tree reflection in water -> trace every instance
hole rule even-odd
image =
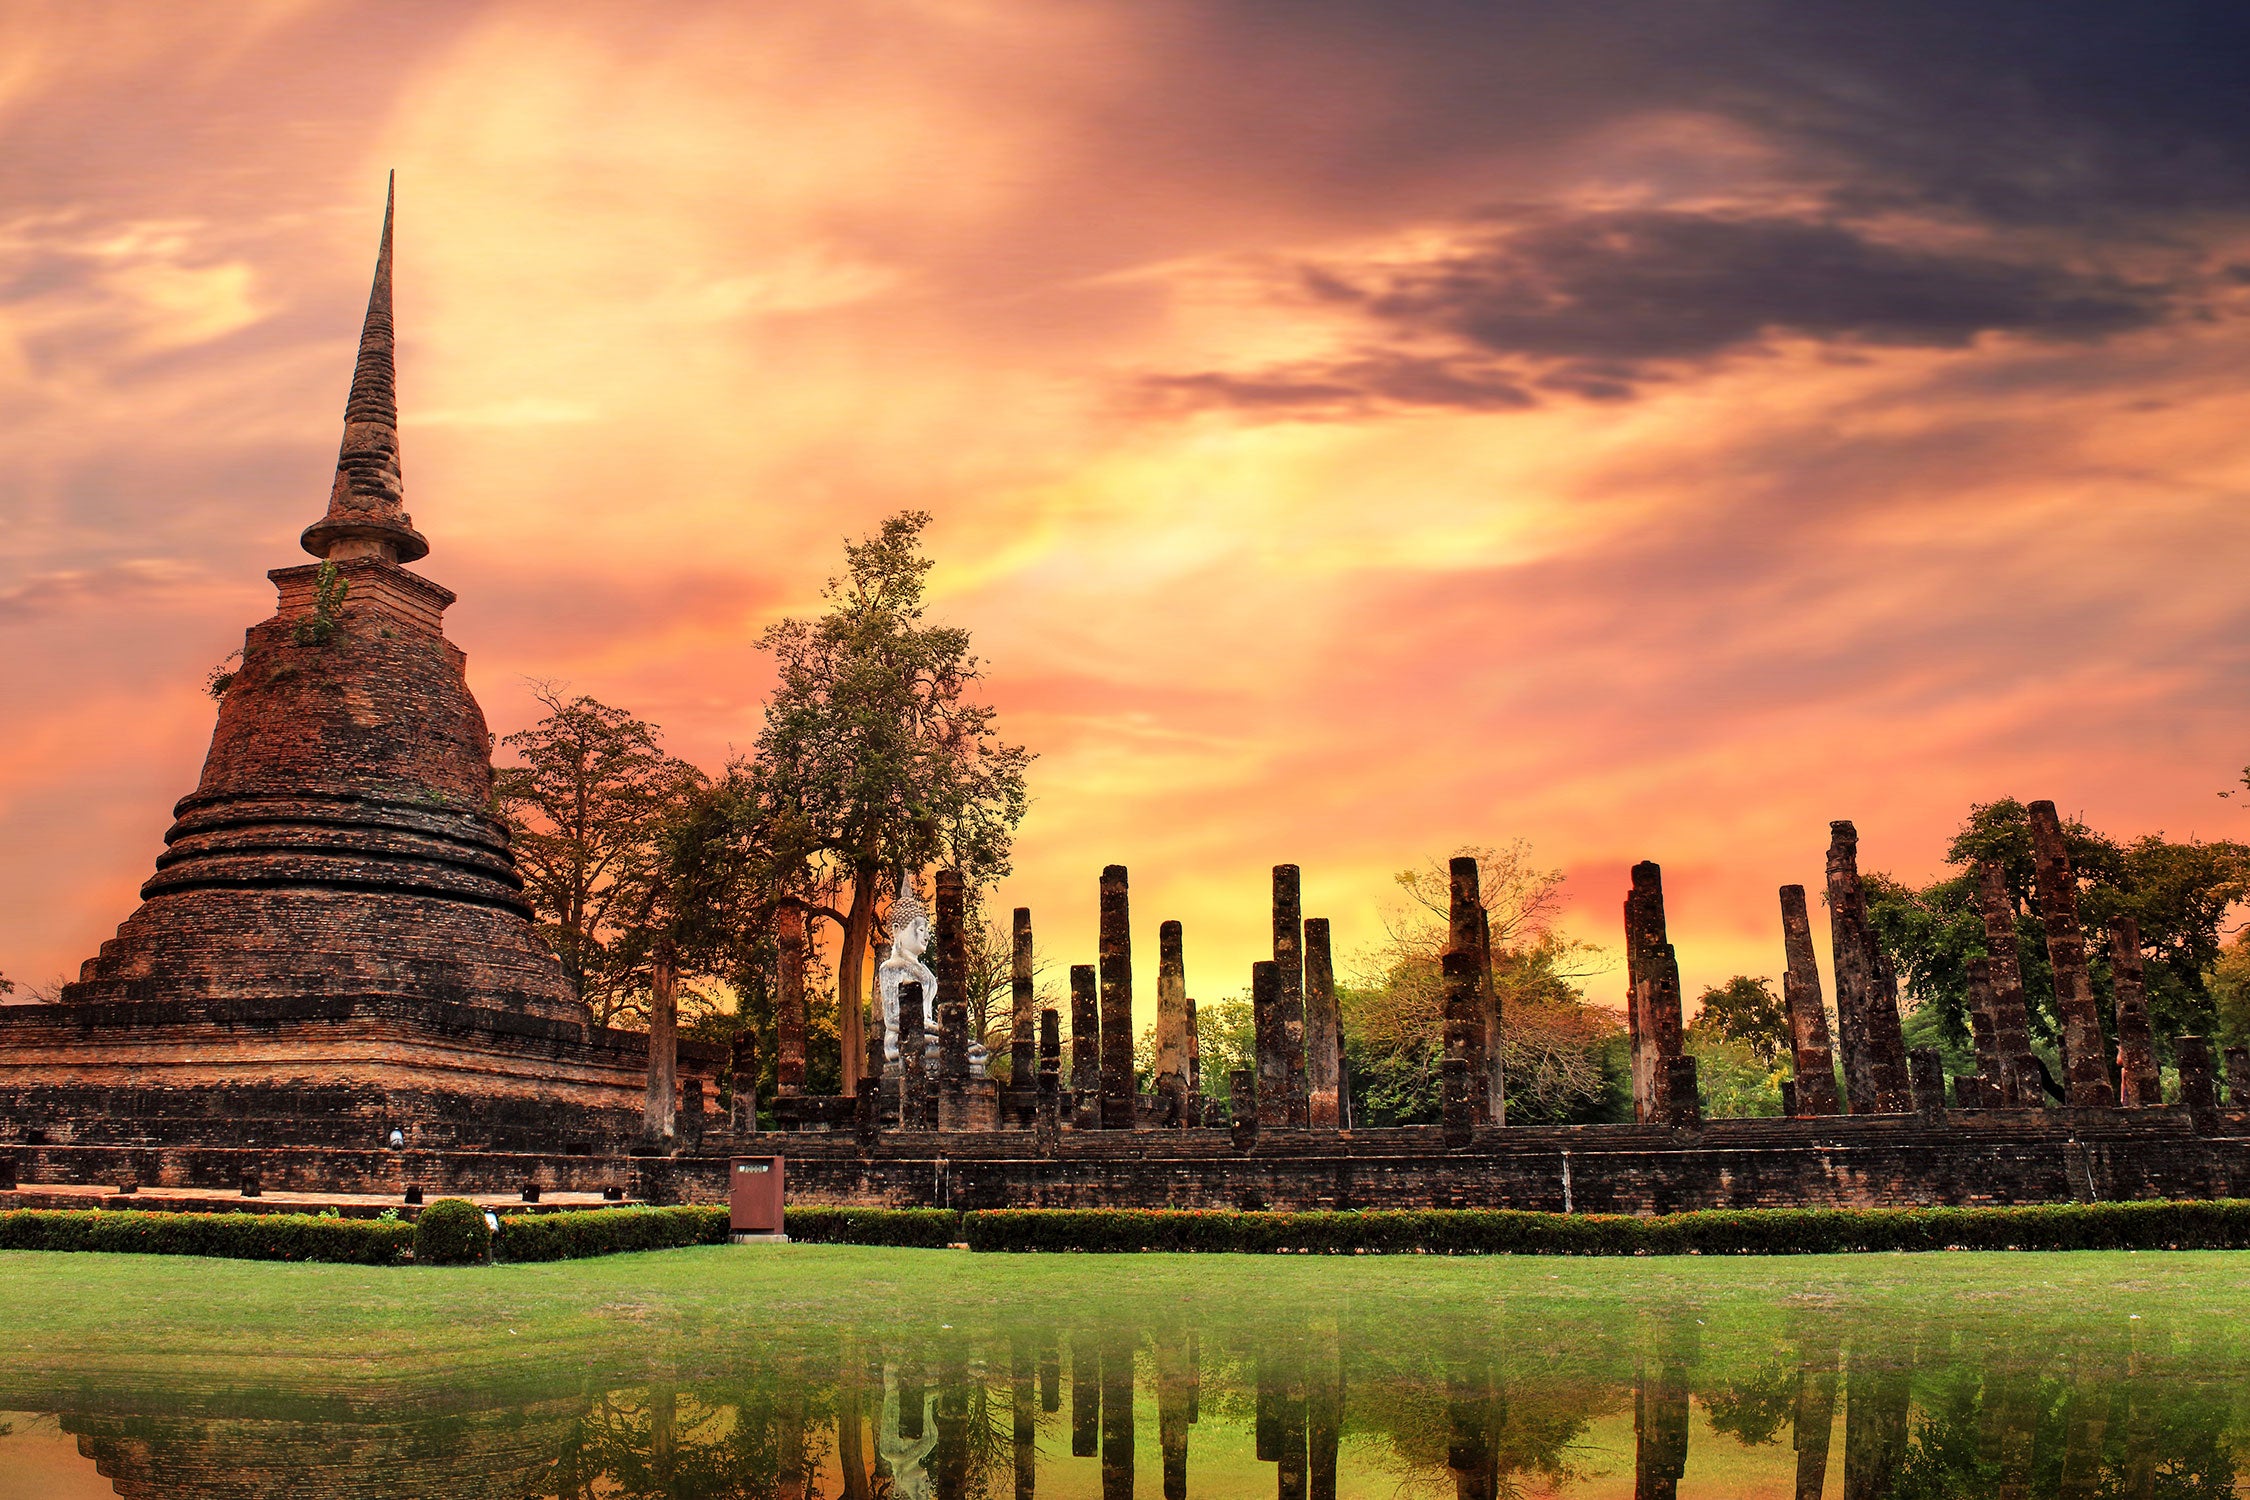
[[[1056,1329],[1027,1322],[988,1330],[778,1329],[737,1361],[633,1377],[557,1364],[526,1387],[475,1394],[450,1381],[417,1392],[345,1390],[261,1397],[224,1388],[88,1382],[57,1416],[123,1496],[352,1497],[410,1493],[571,1500],[764,1496],[779,1500],[1034,1500],[1040,1489],[1123,1500],[1137,1490],[1137,1439],[1146,1427],[1165,1500],[1240,1492],[1252,1461],[1279,1500],[1403,1494],[1483,1500],[1552,1492],[1663,1500],[1695,1474],[1699,1451],[1800,1500],[2024,1500],[2047,1496],[2160,1500],[2231,1496],[2250,1406],[2250,1372],[2205,1345],[2184,1359],[2156,1329],[2112,1338],[2076,1329],[2010,1341],[1910,1334],[1813,1314],[1746,1354],[1740,1338],[1719,1349],[1690,1311],[1637,1309],[1549,1328],[1535,1314],[1462,1319],[1447,1337],[1415,1346],[1333,1312],[1285,1326],[1191,1326],[1183,1319]]]

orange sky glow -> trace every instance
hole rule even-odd
[[[1722,56],[1585,11],[1487,36],[1463,7],[831,0],[817,6],[263,3],[189,7],[12,4],[0,13],[0,972],[23,984],[72,973],[130,910],[210,735],[205,675],[273,605],[267,581],[325,501],[389,168],[397,169],[399,381],[406,496],[494,731],[523,728],[547,679],[657,720],[672,750],[711,768],[754,739],[769,675],[754,642],[772,619],[813,610],[847,538],[906,506],[933,512],[934,616],[973,631],[1007,735],[1039,752],[1006,906],[1028,904],[1052,961],[1092,961],[1099,868],[1127,864],[1152,994],[1156,923],[1184,921],[1191,994],[1232,995],[1266,946],[1268,868],[1291,860],[1345,955],[1374,943],[1394,871],[1467,845],[1523,840],[1568,878],[1567,933],[1615,949],[1628,864],[1660,861],[1686,987],[1781,970],[1777,885],[1819,885],[1830,818],[1856,819],[1867,867],[1927,879],[1971,801],[2047,797],[2106,832],[2239,837],[2250,655],[2250,200],[2197,188],[2241,168],[2180,130],[2134,136],[2147,103],[2105,97],[2042,117],[2039,77],[1951,76],[1847,39],[1787,33]],[[1589,981],[1594,999],[1621,1001],[1621,965]]]

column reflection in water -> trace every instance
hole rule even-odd
[[[1277,1469],[1277,1500],[1307,1500],[1307,1401],[1304,1354],[1301,1342],[1293,1335],[1284,1342],[1281,1358],[1278,1422],[1279,1455]]]
[[[1678,1482],[1684,1476],[1688,1453],[1690,1372],[1697,1355],[1697,1324],[1688,1315],[1667,1313],[1647,1320],[1639,1331],[1635,1400],[1635,1500],[1676,1500]]]
[[[1343,1399],[1342,1340],[1334,1319],[1324,1319],[1317,1329],[1312,1343],[1307,1378],[1307,1415],[1310,1500],[1336,1500]]]
[[[837,1458],[840,1470],[843,1500],[871,1500],[872,1478],[868,1465],[868,1438],[865,1426],[864,1404],[868,1370],[867,1355],[856,1338],[847,1335],[842,1343],[837,1380],[835,1425]]]
[[[1823,1328],[1810,1332],[1801,1340],[1797,1387],[1791,1419],[1792,1441],[1795,1452],[1795,1500],[1822,1500],[1828,1466],[1838,1384],[1836,1344]]]
[[[1136,1336],[1133,1328],[1114,1326],[1105,1331],[1101,1347],[1101,1471],[1103,1500],[1133,1500],[1134,1472],[1134,1387]]]
[[[1092,1457],[1098,1452],[1101,1404],[1100,1352],[1092,1332],[1083,1328],[1072,1331],[1070,1341],[1071,1365],[1071,1454],[1077,1457]]]
[[[1489,1357],[1480,1354],[1456,1358],[1448,1383],[1448,1433],[1447,1468],[1452,1472],[1457,1500],[1496,1500],[1499,1475],[1499,1428],[1495,1386]]]
[[[1894,1489],[1907,1446],[1911,1364],[1900,1362],[1894,1350],[1873,1351],[1856,1347],[1849,1353],[1844,1442],[1843,1500],[1884,1500]]]
[[[1185,1500],[1187,1493],[1187,1473],[1190,1384],[1188,1342],[1182,1329],[1168,1324],[1155,1330],[1153,1342],[1164,1500]]]
[[[1033,1500],[1035,1489],[1037,1411],[1034,1406],[1034,1357],[1029,1333],[1019,1327],[1009,1334],[1012,1457],[1016,1500]]]

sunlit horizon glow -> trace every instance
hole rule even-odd
[[[1855,819],[1867,868],[1927,879],[1971,802],[2048,796],[2104,832],[2235,838],[2250,656],[2250,426],[2241,413],[2250,269],[2250,135],[2240,94],[2203,70],[2220,25],[2110,33],[2091,8],[2004,8],[1928,62],[1938,11],[1898,7],[1893,37],[1784,25],[1753,4],[1537,21],[1453,5],[852,0],[816,7],[276,3],[181,11],[96,4],[11,7],[0,35],[0,974],[34,984],[75,970],[129,911],[210,734],[204,675],[273,604],[267,582],[325,499],[388,169],[399,172],[397,295],[405,493],[495,733],[531,722],[533,682],[561,683],[657,721],[671,750],[710,768],[754,740],[769,673],[754,643],[772,619],[815,609],[842,545],[902,507],[932,511],[932,615],[972,630],[1006,734],[1040,753],[1005,906],[1028,905],[1053,964],[1092,961],[1099,868],[1127,864],[1150,1001],[1157,922],[1184,921],[1191,994],[1231,996],[1266,947],[1269,867],[1292,861],[1345,956],[1372,946],[1398,869],[1518,837],[1569,878],[1565,934],[1616,949],[1628,865],[1660,861],[1687,990],[1781,968],[1776,886],[1819,887],[1829,819]],[[1588,989],[1618,1003],[1620,967]]]

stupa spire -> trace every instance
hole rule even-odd
[[[388,192],[379,253],[345,414],[345,423],[337,469],[325,517],[302,533],[304,550],[321,559],[375,557],[398,563],[412,562],[428,554],[428,546],[403,509],[396,408],[392,284],[395,171]]]

